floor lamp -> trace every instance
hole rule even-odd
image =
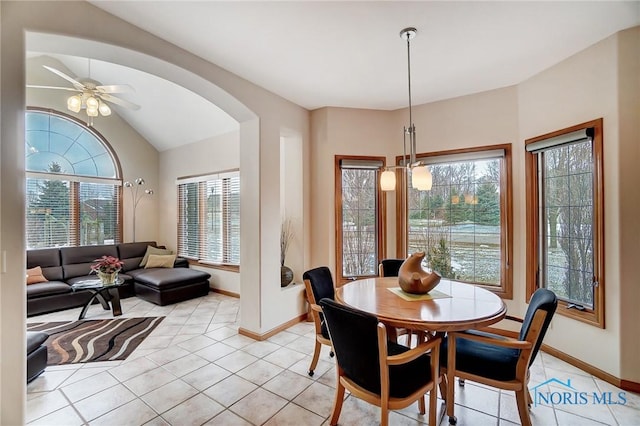
[[[154,191],[151,189],[145,189],[144,192],[139,192],[141,186],[145,185],[144,179],[138,176],[133,183],[129,181],[124,182],[124,187],[130,189],[132,201],[133,209],[133,242],[136,242],[136,212],[137,206],[140,201],[144,195],[153,195]]]

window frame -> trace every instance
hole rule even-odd
[[[594,131],[592,142],[593,206],[593,252],[593,268],[594,280],[599,284],[594,288],[593,297],[593,308],[584,307],[584,310],[568,309],[569,303],[563,300],[558,300],[559,308],[557,312],[561,315],[604,329],[605,325],[605,274],[604,203],[603,144],[603,118],[594,120],[525,140],[525,147],[536,142],[592,127]],[[538,271],[541,267],[540,250],[540,214],[538,158],[537,153],[525,150],[526,200],[526,297],[528,302],[536,289],[540,287]]]
[[[218,263],[204,259],[204,254],[206,250],[206,237],[207,215],[206,200],[207,182],[221,180],[221,187],[224,193],[229,187],[228,178],[236,178],[240,179],[239,169],[231,169],[217,172],[185,177],[176,178],[177,204],[178,208],[176,233],[177,231],[177,238],[178,254],[188,260],[189,264],[196,265],[208,268],[224,270],[234,272],[240,272],[240,263],[236,264],[225,262]],[[182,236],[181,223],[183,204],[182,198],[180,192],[180,185],[196,182],[198,195],[198,238],[199,242],[198,257],[196,258],[185,253],[179,252],[182,246],[181,241]],[[220,213],[222,217],[222,242],[231,240],[228,219],[228,209],[223,207]],[[223,257],[228,253],[223,243],[222,249]],[[240,188],[240,182],[238,182],[238,191]],[[238,237],[241,235],[238,230]]]
[[[25,170],[25,192],[26,194],[28,179],[45,180],[57,180],[69,183],[69,206],[70,210],[69,223],[74,228],[69,230],[68,237],[71,244],[66,247],[79,247],[81,242],[81,208],[80,204],[82,192],[80,188],[81,184],[98,184],[113,185],[116,192],[114,199],[116,206],[116,213],[114,227],[115,234],[114,239],[114,245],[123,242],[123,217],[124,213],[123,196],[123,183],[121,167],[118,157],[109,142],[98,130],[73,116],[53,109],[34,106],[26,106],[25,115],[30,112],[35,112],[68,120],[93,136],[101,143],[113,162],[115,177],[88,176],[80,174],[57,173],[32,170]],[[28,244],[27,230],[28,220],[25,214],[25,240]],[[30,207],[25,204],[26,209]]]
[[[500,144],[457,149],[416,154],[416,160],[425,159],[432,157],[443,157],[450,156],[454,157],[467,154],[473,154],[499,150],[504,150],[500,170],[500,209],[501,213],[500,232],[500,243],[501,255],[500,270],[500,285],[485,285],[481,283],[467,283],[483,288],[492,292],[503,299],[513,299],[513,206],[512,161],[512,144]],[[401,188],[398,192],[396,204],[396,241],[397,257],[405,259],[408,255],[408,190],[407,173],[402,169],[396,169],[397,187]],[[405,160],[403,156],[396,156],[396,165],[402,165]]]
[[[386,165],[386,157],[380,156],[335,155],[335,161],[334,168],[335,174],[334,178],[335,188],[335,240],[336,266],[336,285],[342,285],[350,281],[357,279],[374,277],[378,276],[377,271],[372,275],[350,276],[343,276],[343,242],[342,229],[343,225],[342,221],[343,213],[342,197],[343,193],[342,188],[342,161],[381,162],[381,166],[376,172],[376,221],[377,243],[377,253],[376,266],[386,257],[386,198],[380,187],[380,179],[381,173]]]

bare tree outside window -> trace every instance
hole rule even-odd
[[[378,263],[377,254],[377,227],[376,196],[377,174],[376,170],[358,169],[342,169],[342,204],[343,220],[342,225],[343,247],[343,276],[352,276],[375,275]]]

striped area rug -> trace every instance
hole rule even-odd
[[[147,317],[145,318],[121,318],[115,319],[33,323],[27,324],[27,331],[43,331],[48,333],[49,337],[45,343],[48,349],[48,365],[55,365],[104,361],[125,360],[136,348],[155,328],[165,317]]]

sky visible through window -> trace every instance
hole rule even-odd
[[[39,172],[50,172],[52,163],[59,164],[62,174],[84,176],[92,176],[106,178],[116,178],[116,173],[113,160],[100,139],[88,129],[65,117],[38,111],[27,111],[26,116],[26,137],[26,166],[28,171]]]

